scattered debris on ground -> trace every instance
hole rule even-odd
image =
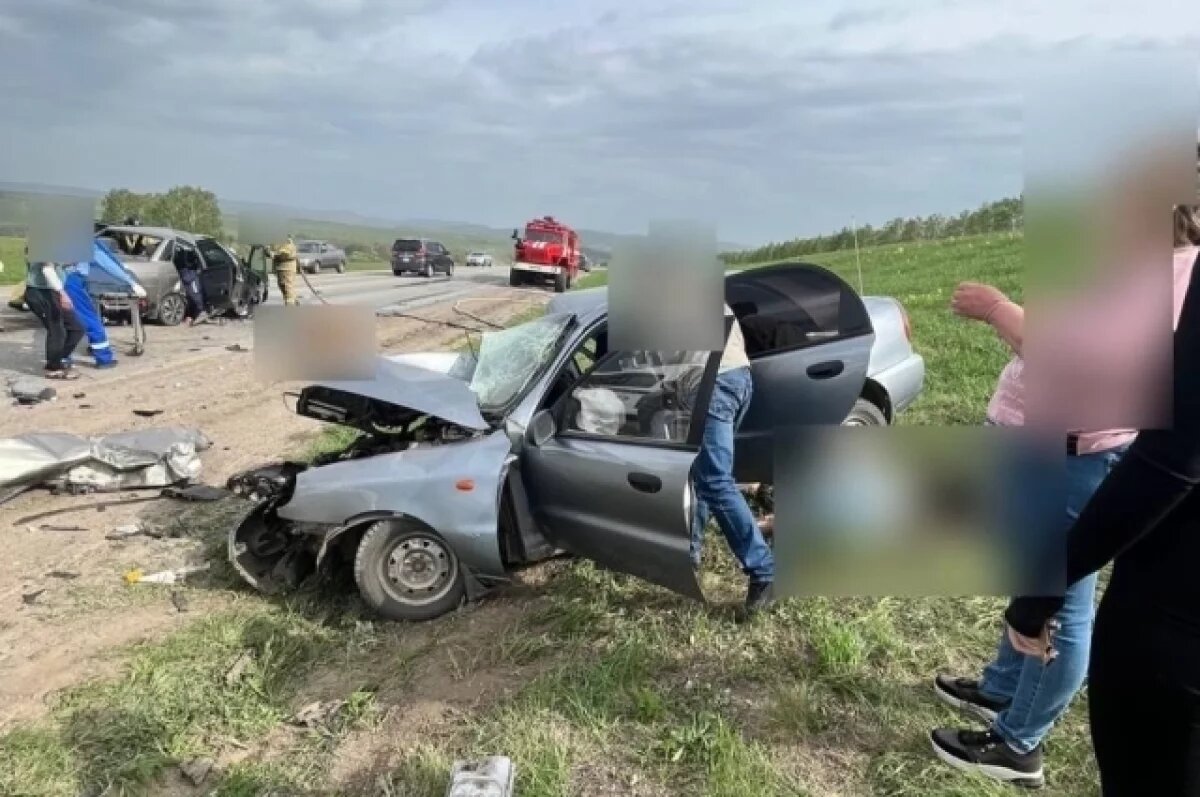
[[[57,396],[57,391],[43,380],[29,377],[18,377],[9,383],[9,390],[16,403],[22,405],[31,405],[55,400]]]
[[[334,700],[332,701],[316,701],[305,706],[295,713],[289,720],[293,725],[310,728],[316,728],[328,725],[331,720],[348,704],[346,700]]]
[[[515,768],[511,760],[506,757],[496,756],[476,761],[459,761],[454,764],[451,774],[451,781],[447,797],[512,797],[515,777]]]
[[[147,531],[146,527],[140,523],[123,524],[115,528],[104,537],[108,540],[123,540],[145,534]]]
[[[22,594],[22,600],[27,605],[31,605],[35,603],[41,595],[48,591],[44,588],[39,589],[28,592]]]
[[[73,580],[78,578],[81,574],[76,571],[54,570],[47,573],[45,577],[67,580]]]
[[[238,682],[250,666],[254,661],[254,650],[245,648],[225,674],[225,681],[227,685],[232,685]]]
[[[177,591],[173,591],[170,596],[172,603],[178,612],[182,613],[189,611],[189,603],[186,596],[181,592]]]
[[[158,409],[135,409],[131,411],[136,415],[142,417],[153,417],[162,414],[164,410]]]
[[[198,758],[183,763],[179,767],[180,772],[192,785],[197,787],[201,786],[211,773],[215,767],[215,763],[212,759],[206,758]]]
[[[190,566],[147,574],[139,568],[135,568],[126,572],[123,577],[127,584],[151,583],[166,584],[175,584],[192,574],[209,570],[209,564],[205,564]]]
[[[200,452],[212,447],[211,441],[198,430],[185,428],[163,428],[113,434],[90,438],[61,432],[32,433],[0,440],[0,503],[37,486],[74,494],[167,486],[196,482],[201,472]]]

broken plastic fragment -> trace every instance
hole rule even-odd
[[[451,781],[447,797],[511,797],[515,775],[515,767],[508,757],[496,756],[476,761],[459,761],[455,763],[451,775]]]
[[[179,568],[174,570],[161,571],[154,573],[146,574],[139,568],[132,569],[124,574],[124,579],[128,584],[147,583],[174,584],[190,574],[207,570],[210,565],[204,564],[195,566]]]

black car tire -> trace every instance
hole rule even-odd
[[[521,286],[523,283],[523,279],[521,274],[518,270],[514,269],[510,270],[509,281],[509,286],[514,287]]]
[[[172,327],[181,324],[187,312],[187,302],[182,293],[171,292],[161,298],[156,309],[156,318],[162,325]]]
[[[554,293],[560,293],[565,292],[569,286],[568,276],[565,272],[561,270],[555,274],[554,281]]]
[[[340,260],[336,266],[336,273],[340,274],[344,273],[345,269],[345,262]]]
[[[864,398],[858,398],[847,417],[843,422],[844,426],[887,426],[888,422],[884,411],[872,402]]]
[[[427,263],[421,272],[421,275],[426,278],[432,278],[434,273],[434,269],[432,264]]]
[[[372,609],[388,619],[407,621],[424,621],[437,618],[455,609],[463,600],[465,593],[465,578],[463,569],[452,547],[439,535],[424,527],[398,520],[383,520],[375,523],[366,531],[355,552],[354,577],[363,599]],[[434,572],[427,576],[425,570],[411,571],[407,567],[418,565],[423,568],[432,567]]]

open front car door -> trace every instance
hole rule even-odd
[[[548,537],[561,548],[616,571],[630,574],[696,599],[704,600],[690,557],[693,502],[690,474],[701,440],[705,412],[719,362],[720,352],[605,352],[605,332],[602,325],[583,338],[559,365],[560,373],[528,429],[522,455],[523,471],[534,513]]]

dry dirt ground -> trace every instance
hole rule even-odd
[[[124,585],[121,574],[134,566],[149,572],[196,562],[204,553],[188,535],[188,506],[166,501],[66,514],[30,525],[15,525],[17,518],[49,509],[90,504],[98,498],[54,496],[35,490],[0,506],[0,528],[6,555],[0,559],[0,705],[0,732],[45,714],[48,698],[64,688],[114,669],[114,649],[164,634],[230,601],[230,595],[217,592],[191,596],[185,612],[170,601],[170,588]],[[218,486],[239,469],[303,451],[322,425],[292,414],[281,393],[291,385],[267,385],[255,380],[252,351],[227,351],[229,344],[250,348],[252,336],[248,325],[227,325],[171,344],[175,355],[157,363],[135,361],[108,372],[87,372],[85,380],[56,384],[60,395],[55,402],[0,411],[0,437],[31,431],[66,431],[86,435],[177,425],[199,428],[214,442],[203,456],[203,482]],[[447,348],[463,340],[461,331],[404,318],[382,318],[378,320],[380,349],[387,353]],[[530,293],[490,289],[466,309],[497,324],[530,310]],[[104,536],[117,526],[141,520],[165,535],[159,539],[141,536],[122,541],[107,540]],[[473,324],[448,304],[422,308],[417,316]],[[39,529],[39,523],[78,527],[82,530]],[[151,419],[137,416],[134,409],[162,410]]]

